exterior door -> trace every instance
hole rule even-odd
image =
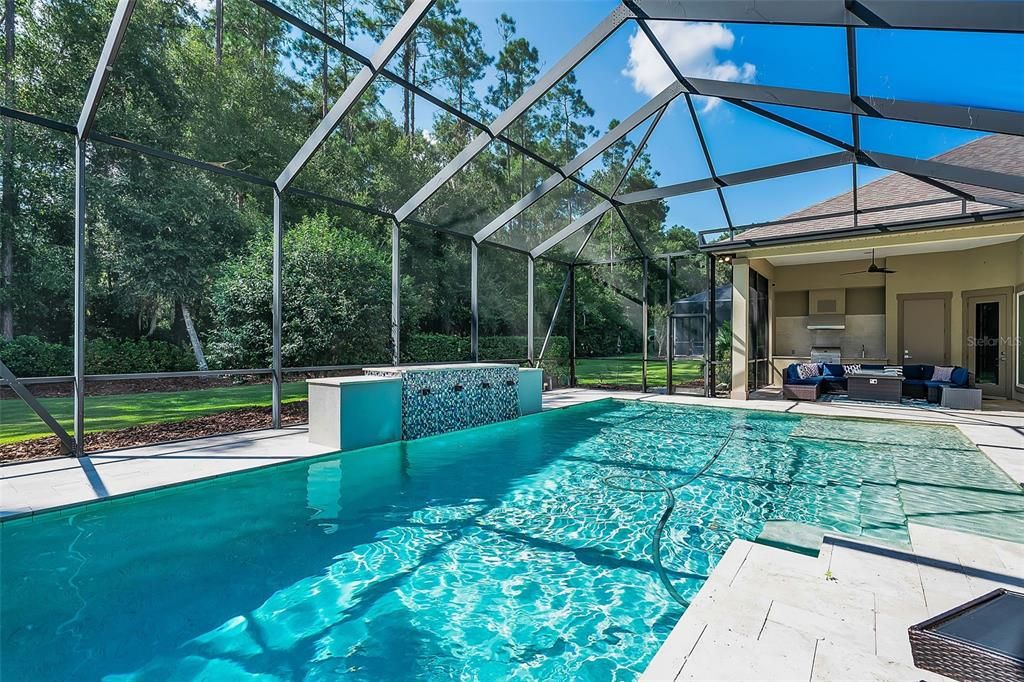
[[[945,293],[919,294],[901,296],[899,302],[899,339],[901,354],[900,364],[917,364],[950,365],[950,295]]]
[[[984,395],[996,397],[1008,397],[1010,386],[1008,352],[1009,330],[1009,299],[1006,293],[965,294],[965,352],[967,367],[973,373],[976,387],[981,388]]]
[[[767,278],[750,268],[748,299],[748,316],[749,322],[748,345],[748,390],[754,391],[767,386],[770,380],[768,345],[768,296],[769,284]]]

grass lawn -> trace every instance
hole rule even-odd
[[[640,354],[611,358],[577,359],[577,383],[582,386],[605,385],[640,385],[642,381],[642,362]],[[703,362],[699,360],[678,360],[673,362],[673,379],[675,383],[700,379],[703,375]],[[664,360],[648,360],[648,382],[650,386],[665,386],[667,370]]]
[[[231,410],[271,405],[271,383],[222,387],[165,393],[161,392],[87,397],[85,404],[87,432],[97,432],[149,424],[175,422]],[[50,435],[50,431],[28,406],[18,398],[0,400],[0,445]],[[72,414],[72,398],[41,398],[40,401],[69,432],[73,429]],[[306,382],[291,382],[283,385],[283,402],[289,402],[306,399]]]
[[[271,402],[271,384],[258,384],[200,389],[177,392],[160,392],[86,397],[86,426],[89,433],[112,430],[141,425],[175,422],[237,409],[269,406]],[[642,363],[639,355],[610,359],[577,359],[577,379],[580,386],[611,385],[641,385]],[[24,402],[17,398],[0,400],[0,445],[35,438],[53,435]],[[72,427],[72,398],[41,398],[40,401],[70,433]],[[673,372],[676,383],[702,377],[702,364],[698,359],[674,362]],[[284,403],[306,399],[306,382],[290,382],[283,385]],[[651,360],[648,367],[649,385],[665,386],[666,368],[663,361]]]

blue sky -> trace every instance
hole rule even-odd
[[[1019,110],[1024,110],[1024,36],[916,31],[863,30],[858,30],[859,84],[863,95]],[[683,74],[789,87],[847,92],[848,82],[844,31],[838,28],[707,24],[669,22],[653,26]],[[611,119],[623,119],[669,82],[671,76],[633,22],[628,22],[576,68],[578,84],[596,113],[591,123],[603,132]],[[836,148],[723,102],[697,101],[699,116],[717,171],[721,174],[833,152]],[[462,0],[462,12],[481,27],[486,48],[494,56],[501,46],[494,20],[504,11],[517,20],[518,32],[539,49],[544,70],[548,68],[616,6],[613,0]],[[725,190],[732,216],[737,224],[774,219],[851,188],[851,172],[847,167]],[[709,175],[684,103],[679,99],[664,117],[647,148],[660,175],[658,184],[672,184]],[[862,144],[866,149],[926,158],[979,137],[978,133],[872,119],[862,123]],[[725,226],[721,208],[713,192],[670,200],[669,225],[682,224],[697,230]],[[848,116],[771,106],[773,111],[848,141],[852,138]],[[869,169],[861,171],[861,184],[881,175]],[[481,96],[493,77],[493,71],[481,86]],[[421,116],[429,116],[429,107],[422,105]]]

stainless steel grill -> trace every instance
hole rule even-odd
[[[841,352],[839,348],[826,348],[816,347],[811,349],[810,356],[811,362],[820,363],[839,364],[841,357]]]

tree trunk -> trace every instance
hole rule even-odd
[[[184,321],[195,357],[197,366],[200,371],[204,371],[208,370],[208,365],[204,355],[201,343],[195,329],[188,305],[181,302],[181,309]]]
[[[4,127],[3,156],[2,167],[3,183],[1,204],[3,209],[0,218],[0,240],[2,252],[0,256],[0,278],[6,291],[10,292],[14,275],[14,241],[15,213],[17,205],[14,183],[14,124],[9,120]],[[5,37],[4,74],[4,97],[8,106],[15,107],[14,59],[15,55],[15,0],[5,0],[4,27]],[[14,317],[12,304],[5,298],[0,311],[0,333],[6,340],[14,339]]]
[[[322,49],[321,77],[322,95],[322,117],[326,117],[328,110],[329,67],[329,60],[328,45],[324,43]],[[328,33],[328,17],[327,0],[322,0],[321,5],[321,16],[322,24],[321,29],[325,34]]]
[[[415,114],[416,99],[413,93],[406,91],[409,99],[409,108],[410,112],[409,116],[410,126],[410,136],[414,135],[416,131]],[[411,77],[411,81],[415,86],[417,75],[417,61],[418,53],[414,50],[412,57]]]
[[[411,53],[412,47],[410,38],[403,49],[402,56],[402,75],[405,80],[411,82]],[[410,102],[411,94],[407,89],[403,88],[403,131],[406,136],[410,136]]]
[[[223,0],[215,0],[215,60],[218,67],[222,64],[223,48]]]

